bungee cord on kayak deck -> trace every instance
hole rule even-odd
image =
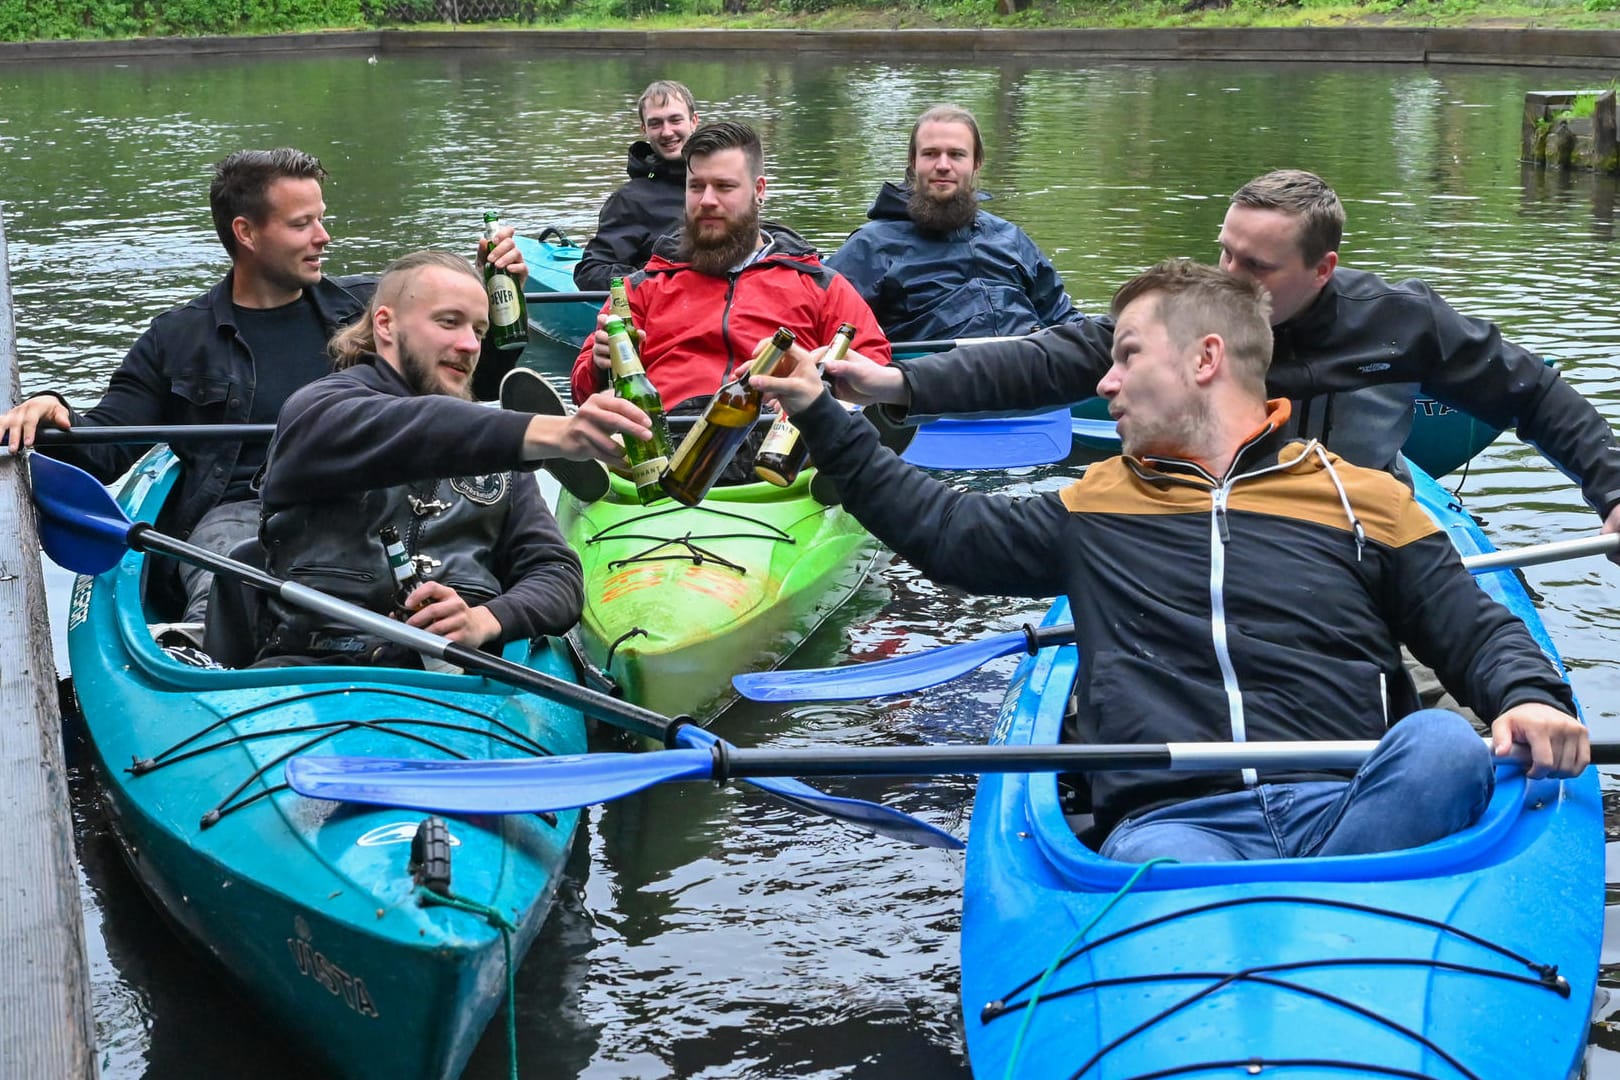
[[[315,736],[260,763],[201,819],[200,827],[207,830],[225,816],[288,787],[285,782],[266,784],[243,799],[243,792],[288,760],[344,732],[362,728],[420,745],[458,759],[467,759],[467,755],[433,738],[394,726],[399,725],[465,734],[488,739],[527,756],[552,757],[555,752],[494,716],[419,694],[392,689],[346,686],[298,693],[230,712],[153,756],[135,760],[125,771],[140,777],[168,766],[257,740],[317,732]],[[356,693],[370,693],[389,698],[403,698],[476,718],[483,726],[414,717],[355,718],[234,733],[220,740],[198,746],[190,745],[209,734],[260,711],[279,709],[294,703],[337,695],[350,696]],[[544,813],[536,815],[549,824],[556,824],[556,814]]]
[[[1305,896],[1257,896],[1218,901],[1153,918],[1113,932],[1061,955],[1040,976],[1026,979],[1002,997],[986,1004],[979,1015],[982,1024],[1018,1010],[1026,1010],[1009,1062],[1009,1076],[1038,1003],[1109,988],[1160,984],[1173,981],[1211,980],[1211,984],[1170,1005],[1100,1046],[1069,1079],[1078,1080],[1113,1050],[1179,1012],[1229,986],[1240,983],[1268,986],[1325,1001],[1372,1021],[1424,1047],[1469,1080],[1479,1080],[1479,1076],[1423,1034],[1340,995],[1269,975],[1311,969],[1382,966],[1421,967],[1547,989],[1567,999],[1571,989],[1556,965],[1540,963],[1485,938],[1434,919],[1363,904]],[[1355,912],[1433,929],[1495,953],[1528,969],[1530,976],[1427,957],[1348,957],[1299,960],[1259,965],[1233,971],[1181,971],[1142,974],[1097,980],[1044,992],[1045,983],[1055,971],[1086,952],[1155,927],[1205,913],[1264,903],[1317,906]],[[1393,1076],[1427,1076],[1366,1062],[1326,1061],[1311,1064]],[[1154,863],[1143,865],[1070,941],[1087,933]],[[1161,1076],[1249,1064],[1220,1061],[1180,1065],[1152,1075]],[[1035,988],[1027,1001],[1008,1001],[1031,986]],[[1277,1067],[1304,1063],[1278,1060],[1266,1064]]]
[[[747,574],[747,568],[695,542],[741,539],[754,539],[775,543],[797,544],[792,535],[768,522],[705,505],[693,508],[671,507],[631,520],[616,522],[588,537],[585,543],[593,545],[603,541],[645,540],[654,542],[653,546],[641,553],[613,560],[608,564],[611,570],[625,565],[675,559],[687,559],[698,566],[713,562],[743,574]],[[694,510],[754,526],[755,532],[708,533],[695,537],[690,529],[680,538],[619,531],[620,526],[640,526],[669,513],[690,513]],[[674,546],[685,547],[687,554],[653,554]]]

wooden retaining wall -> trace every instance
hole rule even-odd
[[[0,1077],[76,1080],[97,1075],[87,959],[62,744],[56,677],[35,522],[21,458],[0,453],[0,835],[5,839],[0,854]],[[6,408],[20,396],[4,220],[0,216],[0,387]]]

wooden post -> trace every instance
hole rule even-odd
[[[54,664],[36,526],[21,457],[0,453],[0,591],[0,819],[6,840],[0,871],[0,1077],[84,1078],[97,1076],[87,960],[62,743]],[[4,221],[0,218],[0,390],[6,391],[0,412],[18,399],[20,392]]]

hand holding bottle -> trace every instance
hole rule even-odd
[[[605,328],[608,320],[616,317],[609,311],[597,313],[597,328],[592,339],[592,361],[603,381],[602,386],[611,378],[612,355],[607,332]],[[645,350],[646,332],[638,328],[639,339],[637,345],[638,354]]]
[[[832,386],[835,397],[855,405],[883,404],[910,405],[910,389],[900,369],[896,366],[878,363],[851,349],[840,359],[826,362],[824,376]]]
[[[521,251],[513,239],[515,231],[512,226],[500,226],[495,232],[493,237],[480,237],[475,261],[481,275],[487,263],[511,276],[521,290],[526,286],[527,267]]]
[[[794,344],[787,350],[786,359],[779,364],[772,375],[753,374],[750,382],[768,398],[775,401],[791,416],[810,407],[827,388],[818,366],[818,360],[827,350],[819,347],[813,354]]]

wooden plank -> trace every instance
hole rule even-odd
[[[83,1078],[97,1075],[87,959],[62,744],[55,671],[35,522],[20,458],[0,453],[0,591],[0,826],[7,841],[0,863],[0,1029],[0,1076]],[[8,406],[20,396],[4,221],[0,218],[0,382]]]

